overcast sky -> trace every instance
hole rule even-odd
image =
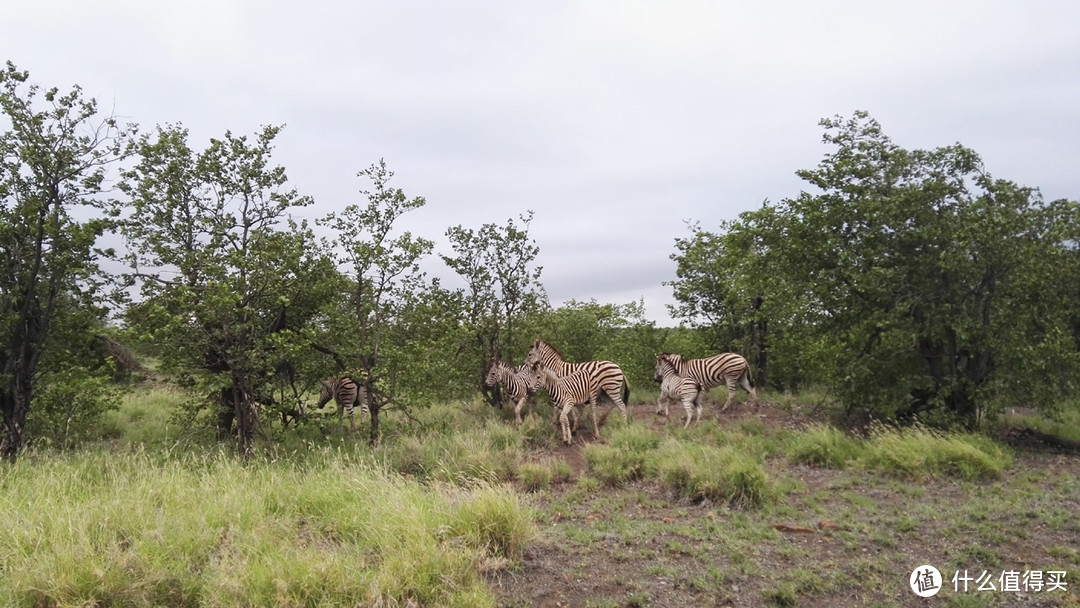
[[[815,167],[826,153],[819,119],[866,109],[900,147],[929,149],[958,142],[979,152],[992,175],[1041,189],[1045,199],[1080,198],[1080,1],[948,1],[944,0],[737,2],[710,1],[382,2],[322,1],[0,0],[0,60],[11,60],[38,84],[66,88],[78,83],[104,107],[143,126],[182,122],[197,150],[226,131],[247,135],[268,124],[286,124],[274,154],[300,192],[315,197],[310,220],[361,200],[356,191],[369,187],[356,173],[383,158],[396,174],[393,185],[428,202],[402,219],[402,226],[433,240],[447,254],[446,227],[500,223],[532,209],[544,284],[554,305],[573,299],[623,304],[643,297],[649,317],[668,325],[675,239],[687,235],[686,219],[711,229],[764,201],[795,197],[804,186],[794,171]],[[438,262],[430,270],[451,276]]]

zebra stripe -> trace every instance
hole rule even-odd
[[[503,386],[506,392],[515,403],[515,419],[518,424],[522,423],[521,411],[526,402],[535,394],[535,389],[532,384],[532,380],[525,365],[512,367],[494,356],[489,363],[489,370],[485,378],[484,386],[492,388],[499,384]]]
[[[615,363],[608,361],[594,361],[575,363],[565,361],[557,349],[543,340],[539,339],[533,341],[525,363],[531,365],[542,363],[558,377],[563,377],[578,371],[585,371],[591,378],[596,392],[592,401],[594,410],[601,391],[606,394],[619,409],[625,422],[628,418],[626,402],[629,396],[629,385],[621,368]]]
[[[332,398],[336,403],[340,426],[344,424],[344,414],[348,415],[351,431],[355,431],[354,408],[359,405],[363,417],[370,414],[366,398],[365,389],[348,377],[330,377],[323,380],[320,389],[320,399],[316,407],[322,409]]]
[[[669,415],[668,405],[673,400],[680,400],[687,414],[684,428],[688,428],[693,416],[692,411],[696,405],[697,422],[700,422],[702,407],[700,401],[700,396],[703,391],[700,383],[691,377],[684,377],[679,375],[675,366],[664,353],[656,356],[656,363],[654,379],[661,382],[660,393],[657,403],[657,414]]]
[[[542,388],[547,391],[558,412],[564,443],[571,444],[572,438],[569,419],[576,406],[588,403],[591,409],[595,436],[599,438],[596,404],[598,388],[592,375],[587,370],[578,370],[561,377],[541,361],[531,365],[535,390]],[[576,430],[579,418],[575,415],[574,428]]]
[[[756,407],[757,403],[756,391],[752,384],[751,372],[747,361],[740,355],[733,353],[724,353],[712,357],[700,359],[684,359],[678,354],[665,354],[681,375],[692,378],[701,384],[703,390],[726,384],[729,397],[720,411],[724,411],[732,403],[739,384],[750,394],[752,404]]]

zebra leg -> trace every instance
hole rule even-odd
[[[609,393],[613,401],[618,407],[621,413],[624,422],[628,422],[628,416],[627,407],[622,398],[621,393],[622,386],[620,384],[613,393]]]
[[[693,409],[691,400],[684,396],[682,399],[682,404],[685,411],[686,417],[684,425],[684,429],[688,428],[693,417]]]
[[[755,388],[750,384],[749,375],[749,369],[745,373],[740,376],[739,381],[743,388],[749,393],[752,403],[755,408],[758,406]]]
[[[570,445],[572,442],[569,420],[569,413],[573,408],[573,404],[567,404],[562,407],[560,415],[560,420],[564,443]]]
[[[591,398],[589,402],[593,422],[594,426],[594,435],[598,440],[600,437],[599,429],[598,426],[598,418],[597,414],[598,402],[598,394],[594,394]]]
[[[516,404],[514,408],[516,424],[521,425],[523,421],[522,419],[521,412],[526,401],[528,396],[523,396]]]
[[[728,397],[725,403],[721,409],[721,412],[725,411],[730,405],[733,401],[737,389],[736,382],[735,378],[727,378],[727,385]]]
[[[666,402],[665,397],[662,392],[659,398],[658,396],[657,404],[657,408],[656,415],[662,415],[666,417],[668,414],[666,407],[665,408]]]
[[[701,391],[700,391],[694,396],[693,402],[696,407],[696,412],[697,422],[700,423],[702,412],[702,406],[700,400]]]

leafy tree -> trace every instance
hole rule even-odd
[[[364,382],[372,416],[371,443],[376,443],[379,435],[378,414],[383,407],[395,402],[404,407],[407,403],[398,398],[406,393],[401,383],[400,370],[419,364],[409,356],[410,346],[418,346],[407,335],[416,329],[414,314],[418,308],[425,310],[423,294],[429,293],[434,301],[443,297],[438,284],[429,282],[419,267],[420,261],[433,250],[433,242],[406,231],[397,233],[397,224],[402,215],[423,206],[426,201],[421,197],[409,199],[403,190],[389,186],[394,173],[381,161],[357,174],[372,181],[373,190],[361,190],[367,203],[349,205],[340,213],[329,214],[321,223],[335,230],[338,262],[348,267],[349,293],[341,294],[349,309],[349,314],[332,315],[327,322],[334,329],[315,347],[333,356],[339,371],[358,369],[366,376]]]
[[[277,375],[289,374],[307,339],[306,331],[339,277],[306,224],[291,220],[291,211],[312,202],[288,187],[284,168],[271,165],[272,144],[281,127],[266,127],[251,140],[226,133],[223,139],[212,139],[208,148],[197,154],[188,146],[186,129],[168,126],[138,140],[139,163],[125,174],[123,188],[131,199],[132,211],[122,230],[130,245],[131,278],[141,283],[141,300],[129,308],[126,320],[146,338],[164,346],[163,364],[220,399],[219,432],[226,434],[235,420],[240,453],[250,454],[259,424],[259,402],[268,402],[268,387]]]
[[[491,358],[496,356],[512,364],[524,350],[524,341],[519,328],[525,319],[546,307],[546,297],[540,279],[542,268],[534,264],[539,251],[528,231],[534,213],[519,216],[522,226],[518,227],[511,217],[504,226],[488,223],[475,230],[458,226],[449,228],[446,234],[456,255],[441,256],[445,263],[466,281],[467,286],[461,295],[464,306],[465,322],[474,339],[474,348],[466,349],[470,356],[465,358],[481,380]],[[490,391],[483,386],[484,397],[493,405],[499,405],[498,390]]]
[[[878,123],[863,112],[848,119],[826,119],[824,141],[834,148],[816,168],[797,173],[819,191],[744,214],[722,234],[705,237],[713,249],[680,243],[680,278],[675,287],[683,311],[743,327],[767,319],[770,336],[766,349],[783,344],[797,371],[815,373],[834,388],[849,408],[867,408],[881,414],[908,416],[939,409],[970,425],[1005,402],[1023,402],[1037,407],[1056,402],[1077,368],[1077,340],[1067,323],[1076,310],[1062,291],[1074,283],[1078,204],[1067,201],[1044,202],[1037,191],[989,176],[975,151],[956,145],[926,151],[901,149],[885,136]],[[725,287],[700,292],[710,279]],[[1071,370],[1061,374],[1045,374],[1044,368]]]
[[[0,362],[0,408],[4,424],[0,456],[13,461],[26,442],[26,427],[37,380],[48,370],[49,352],[64,346],[57,338],[75,340],[73,317],[89,315],[101,320],[102,275],[97,262],[108,253],[95,248],[96,240],[114,224],[115,204],[104,196],[108,168],[124,156],[124,145],[135,129],[99,114],[95,99],[87,99],[77,85],[64,94],[54,87],[43,92],[36,85],[28,84],[29,74],[8,62],[0,75],[0,106],[6,126],[0,137]],[[91,403],[100,393],[96,390],[86,395]]]

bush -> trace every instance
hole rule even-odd
[[[32,442],[43,443],[65,449],[75,447],[86,441],[99,439],[117,432],[116,426],[106,424],[105,413],[119,409],[121,393],[111,382],[108,376],[79,367],[70,367],[61,372],[43,375],[35,392],[27,423],[27,436]]]

